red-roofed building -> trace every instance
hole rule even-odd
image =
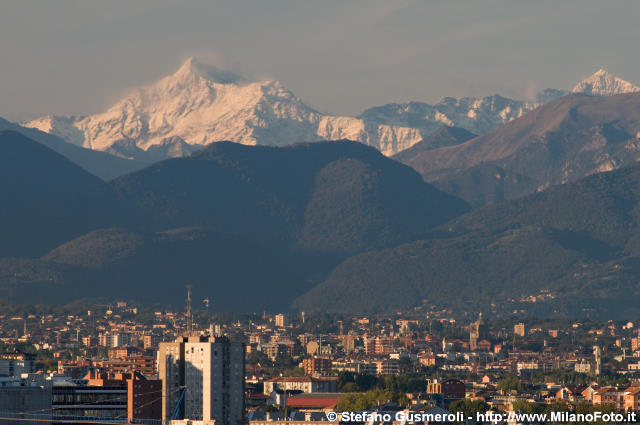
[[[445,402],[457,400],[465,398],[465,392],[466,390],[464,382],[454,379],[448,379],[443,381],[435,380],[431,380],[427,382],[426,394],[442,394]]]
[[[93,366],[92,360],[58,360],[58,373],[64,375],[77,379],[85,375],[89,369]]]
[[[125,346],[127,347],[116,347],[110,348],[108,352],[108,356],[109,360],[122,359],[133,356],[137,355],[141,355],[140,350],[136,347]]]
[[[250,393],[245,393],[245,406],[248,408],[253,408],[268,405],[270,400],[270,396],[262,393],[257,393],[254,392]]]
[[[556,392],[555,398],[559,400],[567,400],[572,402],[576,402],[584,399],[582,392],[587,388],[583,386],[565,385]]]
[[[335,393],[316,393],[314,394],[300,394],[288,397],[287,396],[286,404],[288,408],[300,410],[317,409],[334,409],[341,394]]]
[[[633,386],[626,389],[623,396],[624,400],[623,408],[625,411],[628,410],[637,411],[640,406],[640,387]]]
[[[615,387],[604,387],[595,391],[593,395],[593,405],[613,405],[617,409],[622,409],[624,404],[624,390],[618,389]]]
[[[87,382],[87,386],[66,386],[54,387],[52,397],[52,406],[54,414],[77,416],[91,416],[98,403],[107,406],[103,412],[110,414],[116,413],[125,417],[130,421],[137,418],[152,419],[160,419],[162,411],[162,384],[160,380],[146,379],[143,375],[134,372],[126,373],[111,373],[92,370],[83,377]]]

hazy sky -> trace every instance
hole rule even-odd
[[[192,55],[250,78],[277,78],[305,102],[323,112],[357,114],[368,107],[396,101],[418,100],[432,102],[443,96],[480,96],[496,93],[519,98],[531,97],[537,90],[548,87],[567,88],[602,67],[624,79],[640,84],[640,2],[633,0],[521,0],[233,0],[223,1],[201,0],[0,0],[0,116],[14,121],[49,114],[88,114],[102,111],[132,87],[153,81],[176,70],[182,61]]]

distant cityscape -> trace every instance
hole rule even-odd
[[[186,311],[150,310],[119,301],[112,305],[70,306],[53,308],[40,306],[41,312],[28,312],[14,305],[10,314],[0,314],[0,423],[94,423],[199,424],[336,423],[330,412],[433,412],[469,415],[488,412],[576,412],[595,411],[628,412],[640,409],[640,330],[637,321],[519,320],[494,322],[479,317],[471,322],[462,322],[449,310],[416,315],[372,316],[269,314],[221,315],[204,310]]]

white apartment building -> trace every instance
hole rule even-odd
[[[234,425],[243,420],[244,408],[244,344],[231,342],[225,337],[190,337],[181,339],[173,343],[160,343],[159,364],[164,362],[164,367],[159,367],[160,377],[167,392],[163,398],[163,419],[170,419],[182,392],[175,389],[185,389],[183,404],[180,410],[181,419],[201,420],[205,424],[214,422],[219,425]],[[174,356],[180,353],[183,357],[183,361],[177,360],[172,355],[172,347]],[[182,374],[183,384],[172,382],[181,379]]]

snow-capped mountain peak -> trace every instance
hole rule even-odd
[[[85,117],[68,117],[48,116],[23,124],[61,137],[72,143],[91,149],[107,151],[126,158],[148,159],[183,155],[211,142],[230,141],[250,145],[282,146],[296,142],[349,139],[375,147],[386,155],[392,155],[410,147],[426,138],[443,125],[461,127],[475,134],[482,134],[523,115],[542,104],[567,94],[564,90],[546,90],[539,94],[537,102],[520,101],[495,95],[482,98],[445,98],[435,104],[416,102],[388,104],[368,109],[357,117],[335,116],[320,113],[308,106],[276,80],[252,81],[235,74],[189,58],[172,74],[150,85],[134,90],[105,112]],[[572,91],[601,96],[640,91],[640,87],[615,77],[602,69],[576,86]]]
[[[573,93],[582,93],[594,96],[608,96],[626,93],[631,93],[640,92],[640,87],[622,79],[616,77],[603,69],[600,69],[590,76],[578,83],[572,90]]]
[[[362,119],[321,114],[305,104],[276,80],[252,81],[189,58],[176,72],[150,85],[135,90],[103,113],[80,118],[48,116],[24,124],[60,136],[74,143],[88,148],[107,151],[129,158],[155,147],[179,140],[191,146],[200,146],[213,142],[227,140],[249,145],[284,145],[302,141],[349,139],[372,145],[388,155],[409,147],[423,138],[417,129],[394,125],[375,125],[366,129]],[[183,145],[176,145],[174,151],[184,151]]]
[[[148,150],[151,146],[160,145],[169,140],[182,140],[190,145],[204,145],[215,141],[228,140],[250,145],[261,144],[272,145],[283,144],[292,134],[287,129],[288,125],[281,125],[280,133],[264,131],[272,122],[284,119],[301,123],[311,121],[314,112],[276,81],[249,81],[240,76],[199,62],[190,57],[176,72],[150,85],[135,90],[103,113],[76,119],[49,116],[24,124],[65,137],[71,134],[75,136],[71,141],[84,147],[100,150],[109,150],[114,146],[130,145],[131,139],[139,149]],[[318,139],[313,128],[298,135],[299,140]]]
[[[214,83],[221,84],[240,84],[248,82],[243,77],[234,73],[220,69],[211,65],[200,62],[195,57],[189,57],[174,74],[168,77],[169,80],[178,81],[187,81],[196,78],[202,78]]]

